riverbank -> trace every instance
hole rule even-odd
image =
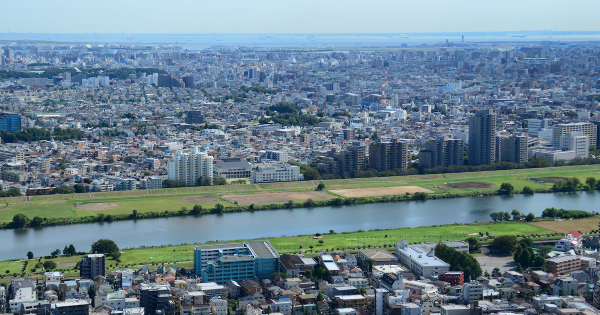
[[[323,231],[319,237],[312,235],[302,235],[287,237],[270,238],[269,240],[280,254],[288,253],[301,254],[313,257],[319,250],[356,252],[360,249],[373,248],[392,250],[395,242],[405,239],[411,243],[432,242],[451,240],[463,240],[471,236],[478,237],[482,235],[498,236],[503,235],[530,236],[536,239],[560,238],[563,234],[557,234],[550,230],[522,222],[504,221],[502,222],[491,222],[441,225],[421,227],[348,232]],[[151,267],[164,263],[170,266],[191,267],[193,263],[193,248],[199,244],[192,244],[149,246],[142,246],[138,248],[124,248],[118,262],[109,256],[106,263],[107,271],[129,268],[136,269],[146,266]],[[74,268],[74,264],[80,261],[83,256],[77,255],[68,257],[62,256],[47,259],[38,257],[31,260],[19,259],[0,261],[0,282],[14,276],[33,276],[40,277],[43,271],[34,266],[40,261],[52,260],[58,264],[58,270],[68,276],[77,275],[79,271]],[[232,243],[250,241],[246,239],[226,241]],[[203,244],[215,244],[226,243],[212,241]],[[23,248],[23,257],[29,249]],[[36,256],[42,254],[33,252]],[[82,248],[76,250],[88,250]],[[485,242],[485,238],[480,239]]]
[[[517,192],[527,186],[538,192],[550,192],[554,180],[578,177],[583,183],[587,177],[600,178],[600,164],[587,166],[570,166],[554,168],[524,169],[468,173],[461,173],[354,179],[342,179],[321,181],[325,186],[325,192],[315,192],[317,181],[290,182],[254,185],[236,185],[131,191],[23,197],[3,198],[0,202],[7,201],[0,208],[0,228],[18,227],[10,224],[17,213],[25,214],[31,221],[36,216],[41,219],[31,223],[27,226],[50,226],[97,222],[107,222],[137,219],[235,212],[268,210],[305,207],[334,206],[356,204],[497,195],[501,183],[511,183]],[[409,195],[405,194],[398,195],[398,188],[415,192]],[[387,196],[381,196],[382,191],[391,193]],[[359,197],[353,197],[358,191],[362,192]],[[425,194],[420,189],[430,192]]]

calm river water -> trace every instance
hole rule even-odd
[[[461,223],[490,220],[490,213],[500,211],[511,211],[516,208],[522,213],[533,213],[538,217],[546,207],[591,211],[599,211],[600,199],[600,192],[587,192],[505,196],[498,196],[387,203],[335,207],[301,208],[290,210],[281,210],[233,213],[228,214],[163,218],[113,222],[37,228],[0,230],[0,260],[26,257],[27,251],[31,251],[37,256],[48,255],[55,249],[63,249],[65,245],[72,244],[79,250],[89,250],[92,243],[101,238],[113,239],[121,248],[138,246],[203,242],[211,240],[227,240],[298,235],[327,232],[332,229],[338,232],[347,231],[425,226],[438,224]]]

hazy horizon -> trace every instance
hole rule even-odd
[[[98,2],[66,0],[49,1],[41,0],[30,0],[26,6],[15,1],[2,4],[5,14],[0,25],[0,33],[70,34],[103,33],[150,34],[222,34],[386,34],[419,33],[494,32],[545,31],[600,31],[600,20],[596,16],[600,9],[600,1],[582,0],[575,3],[554,0],[546,1],[525,1],[508,0],[501,2],[493,2],[469,0],[452,1],[431,0],[417,3],[412,1],[345,1],[333,0],[324,2],[315,0],[297,1],[262,0],[258,1],[229,0],[214,2],[186,0],[164,1],[151,0],[147,1],[135,0],[125,1],[107,0]]]

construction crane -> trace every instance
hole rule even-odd
[[[387,67],[385,67],[385,73],[382,85],[382,94],[381,103],[380,101],[381,106],[386,106],[385,95],[385,89],[387,85]]]

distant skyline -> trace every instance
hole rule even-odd
[[[84,1],[78,0],[31,0],[26,2],[6,1],[1,4],[0,33],[12,32],[21,33],[133,33],[140,34],[271,33],[399,33],[422,32],[480,32],[538,30],[577,31],[600,31],[600,1],[594,0],[564,1],[550,0],[546,1],[508,0],[500,1],[460,0],[451,1],[433,0],[426,1],[382,0],[361,1],[349,0],[302,0],[228,0],[214,1],[192,0],[119,0]]]

